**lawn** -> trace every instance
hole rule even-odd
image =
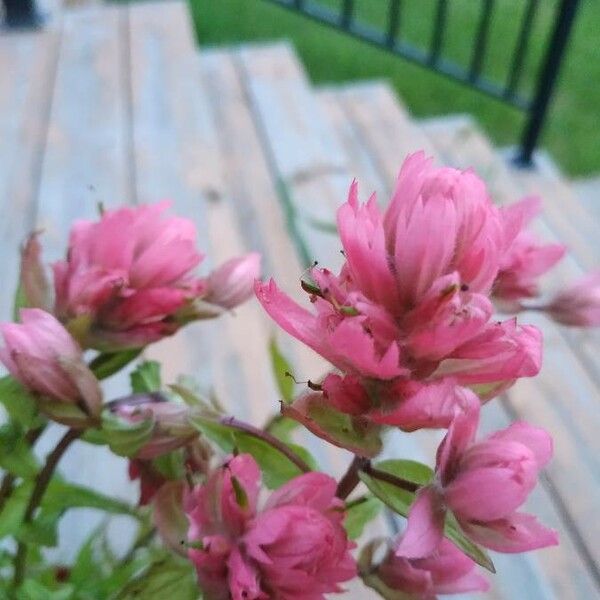
[[[496,101],[331,29],[262,0],[190,0],[200,44],[211,45],[253,40],[270,40],[285,37],[293,41],[314,83],[338,82],[369,78],[388,78],[416,117],[462,112],[472,113],[498,145],[513,145],[518,141],[523,121],[521,113]],[[597,136],[600,123],[600,46],[597,33],[600,29],[600,1],[583,0],[572,40],[543,136],[542,143],[568,174],[580,176],[600,171],[600,143]],[[503,81],[506,76],[521,14],[526,3],[522,0],[500,0],[496,5],[490,39],[490,50],[483,67],[490,78]],[[472,0],[454,0],[450,5],[448,25],[443,48],[444,56],[462,63],[469,62],[472,38],[464,33],[476,30],[479,2]],[[435,4],[434,0],[409,0],[404,2],[402,35],[417,45],[425,46],[430,38]],[[541,0],[537,19],[530,40],[530,54],[524,68],[521,90],[527,91],[534,82],[546,34],[551,26],[551,19],[557,0]],[[356,0],[359,18],[373,24],[382,24],[388,0]],[[320,0],[327,4],[338,4],[340,0]]]

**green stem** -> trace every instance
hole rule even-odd
[[[72,442],[81,436],[83,432],[82,430],[69,429],[61,439],[55,448],[47,457],[45,465],[38,475],[35,484],[33,491],[23,517],[23,524],[31,523],[35,512],[41,502],[50,482],[58,463]],[[19,540],[14,562],[13,588],[16,589],[20,586],[24,578],[27,550],[27,546]]]

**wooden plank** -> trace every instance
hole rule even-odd
[[[50,28],[42,32],[22,34],[0,35],[0,211],[4,216],[0,221],[0,271],[3,277],[4,292],[0,297],[0,320],[6,320],[12,317],[13,291],[16,287],[18,276],[19,246],[34,224],[41,163],[46,132],[51,94],[55,72],[59,35],[56,29]]]
[[[520,187],[527,192],[541,195],[544,199],[545,216],[547,223],[560,239],[569,241],[570,249],[576,260],[585,270],[600,269],[600,220],[591,215],[589,211],[578,198],[573,188],[557,170],[541,164],[539,168],[530,170],[510,167],[511,174]]]
[[[37,227],[44,230],[43,241],[46,261],[53,261],[65,254],[69,229],[75,219],[97,217],[97,201],[113,206],[128,202],[129,167],[126,128],[126,91],[123,80],[122,61],[125,52],[122,25],[123,12],[113,7],[68,12],[56,25],[63,30],[40,183]],[[127,462],[116,457],[106,449],[76,442],[60,465],[69,479],[126,500],[135,499],[136,487],[127,480]],[[61,546],[52,555],[59,561],[68,561],[87,535],[105,519],[105,515],[92,510],[77,510],[69,512],[61,522],[60,533]],[[125,550],[134,533],[133,523],[127,518],[111,520],[112,540],[117,550]],[[42,455],[50,449],[62,430],[57,426],[51,428],[40,442],[38,450]],[[107,395],[122,394],[124,378],[116,378],[106,384]]]
[[[310,253],[304,258],[307,265],[326,257],[333,269],[342,265],[341,246],[328,231],[335,210],[346,198],[351,177],[347,167],[347,161],[334,141],[334,137],[319,107],[312,96],[308,80],[302,68],[287,46],[283,52],[281,44],[244,46],[239,52],[240,67],[246,90],[268,148],[269,156],[278,183],[293,211],[295,228],[307,245]],[[331,264],[332,255],[336,257],[335,263]]]
[[[598,534],[592,513],[600,495],[597,456],[598,441],[595,433],[600,425],[597,407],[599,398],[598,388],[583,365],[565,342],[565,330],[538,315],[527,315],[527,319],[544,331],[544,361],[541,374],[537,378],[520,380],[508,394],[510,404],[519,415],[548,429],[555,436],[556,456],[548,470],[550,486],[555,492],[555,501],[568,527],[569,534],[577,538],[578,552],[588,564],[598,586],[598,551],[594,541]],[[440,127],[426,128],[437,142],[444,139],[444,155],[459,166],[472,166],[478,171],[487,173],[493,193],[503,202],[521,195],[525,190],[511,177],[499,156],[495,153],[486,138],[470,123],[464,122],[455,129],[458,133],[453,136],[450,128],[444,135]],[[560,282],[577,275],[577,266],[568,259],[562,268],[549,278]],[[557,240],[543,218],[538,227],[538,233],[546,239]],[[573,494],[571,490],[585,490],[584,494]]]

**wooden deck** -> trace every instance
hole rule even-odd
[[[333,266],[341,260],[338,241],[328,229],[353,177],[358,177],[364,195],[375,189],[386,199],[400,163],[409,151],[424,148],[442,163],[476,167],[501,203],[535,191],[545,196],[547,213],[539,225],[541,235],[570,243],[574,252],[547,284],[554,289],[600,262],[598,225],[575,200],[567,184],[556,175],[512,173],[478,127],[465,116],[422,123],[413,120],[384,82],[374,82],[322,89],[313,89],[292,49],[284,43],[197,51],[184,5],[171,2],[103,7],[67,12],[41,33],[0,35],[0,269],[3,279],[0,318],[9,318],[16,277],[18,243],[34,228],[43,228],[46,259],[55,260],[64,250],[68,228],[74,219],[95,216],[97,201],[112,206],[172,199],[175,211],[195,221],[209,264],[252,248],[264,254],[264,276],[273,276],[289,294],[299,296],[298,276],[312,259]],[[488,598],[507,600],[586,600],[600,597],[600,333],[567,331],[534,316],[529,319],[544,330],[546,341],[544,368],[539,378],[522,381],[484,411],[486,429],[497,429],[520,417],[549,429],[556,439],[556,456],[529,502],[529,508],[561,533],[560,547],[520,556],[494,555],[498,571]],[[188,372],[211,384],[235,415],[261,423],[278,405],[266,348],[274,329],[254,301],[219,322],[194,324],[179,336],[152,347],[147,355],[164,359],[166,380]],[[77,480],[128,497],[136,488],[126,478],[125,462],[80,444],[66,459],[64,469]],[[72,511],[64,524],[58,556],[65,558],[101,518],[89,511]],[[300,379],[314,378],[326,368],[322,360],[281,334],[277,334]],[[432,461],[437,436],[399,435],[391,438],[389,452]],[[306,440],[325,469],[341,472],[349,456],[318,444],[307,436]],[[125,522],[115,523],[115,540],[124,546],[130,533]],[[358,585],[351,598],[365,600],[375,597]],[[388,531],[388,521],[383,516],[368,532]],[[111,381],[109,394],[123,392],[124,379]]]

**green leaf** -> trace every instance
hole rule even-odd
[[[371,492],[391,509],[402,516],[407,517],[410,507],[414,500],[415,494],[402,489],[390,483],[376,479],[364,472],[359,472],[359,476]],[[469,539],[462,531],[457,521],[450,511],[447,510],[444,535],[449,539],[476,562],[491,572],[495,572],[494,565],[487,553]],[[375,464],[374,468],[378,469],[420,485],[427,485],[433,476],[433,471],[427,466],[417,462],[408,460],[386,460]]]
[[[136,454],[151,437],[155,423],[153,417],[146,418],[137,422],[129,422],[112,413],[108,410],[104,410],[102,414],[102,431],[109,446],[114,453],[120,456],[128,457]]]
[[[251,454],[260,466],[262,472],[265,485],[273,490],[301,473],[300,469],[278,450],[265,441],[225,425],[200,416],[195,416],[189,420],[202,434],[213,441],[225,452],[230,453],[237,449],[238,451]],[[298,453],[311,468],[316,462],[305,449],[301,448]],[[299,447],[288,444],[295,452]]]
[[[272,418],[267,428],[267,431],[282,441],[289,442],[291,438],[291,434],[299,427],[299,422],[293,419],[279,415]]]
[[[292,403],[294,396],[294,382],[291,376],[292,368],[289,362],[279,349],[276,338],[272,336],[269,345],[269,351],[271,360],[271,364],[279,392],[283,400],[287,403]]]
[[[71,600],[75,598],[73,587],[69,585],[61,586],[61,588],[57,590],[52,590],[43,585],[39,582],[31,579],[29,579],[24,582],[17,595],[18,600]]]
[[[134,393],[148,393],[158,391],[161,389],[161,384],[160,363],[153,361],[145,361],[138,365],[134,371],[130,375],[131,386]]]
[[[191,424],[199,430],[204,436],[212,441],[226,453],[232,453],[236,445],[235,434],[234,430],[216,421],[200,416],[195,416],[190,419]]]
[[[23,520],[28,501],[33,489],[33,481],[25,481],[15,487],[11,495],[5,503],[1,514],[0,525],[0,539],[10,535],[15,536]]]
[[[65,510],[71,508],[95,508],[113,514],[126,514],[138,518],[138,513],[136,508],[125,502],[103,494],[92,489],[86,487],[65,482],[55,477],[51,482],[45,495],[41,506],[48,509],[61,510]]]
[[[323,402],[322,393],[312,393],[303,396],[295,400],[293,404],[283,406],[282,411],[284,415],[296,420],[302,424],[314,434],[337,446],[351,451],[360,456],[371,458],[377,455],[382,449],[381,432],[383,428],[363,418],[341,413]]]
[[[39,424],[37,405],[34,397],[15,379],[11,376],[6,376],[0,379],[0,401],[5,407],[11,419],[28,428],[35,426]]]
[[[402,489],[392,484],[378,480],[367,474],[361,471],[359,477],[371,492],[393,511],[405,517],[408,515],[408,511],[415,497],[414,493]]]
[[[444,532],[445,537],[449,539],[468,556],[472,558],[476,563],[493,573],[496,572],[494,564],[487,552],[473,542],[463,533],[457,520],[451,511],[447,511]]]
[[[101,353],[93,359],[89,366],[97,378],[101,380],[107,378],[116,373],[138,357],[142,353],[142,348],[126,350],[116,352],[107,352]]]
[[[129,584],[117,598],[121,600],[199,600],[202,596],[197,584],[193,566],[191,562],[172,556],[154,564],[135,581]]]
[[[391,474],[421,486],[428,484],[432,480],[434,473],[432,469],[427,465],[416,461],[403,459],[391,459],[381,461],[375,464],[374,468]]]
[[[283,454],[263,440],[239,433],[235,435],[236,445],[239,451],[251,454],[258,464],[262,472],[264,484],[271,489],[276,489],[288,481],[302,473],[298,467],[286,458]]]
[[[0,427],[0,467],[18,477],[27,478],[32,478],[37,475],[38,465],[37,461],[29,445],[25,439],[23,428],[14,422],[10,422]]]
[[[390,483],[381,481],[363,472],[359,472],[359,476],[371,492],[395,512],[407,518],[409,508],[415,497],[414,493],[400,488]],[[419,485],[425,485],[430,482],[433,476],[433,470],[426,465],[415,461],[394,459],[381,461],[374,465],[375,469],[386,472]]]
[[[21,541],[39,546],[54,547],[58,544],[58,527],[59,521],[64,512],[63,510],[49,510],[44,507],[31,523],[21,524],[15,536]]]
[[[348,503],[344,525],[349,538],[353,540],[361,536],[366,525],[378,515],[381,509],[382,505],[381,501],[376,498],[369,496],[365,496],[354,502]]]

